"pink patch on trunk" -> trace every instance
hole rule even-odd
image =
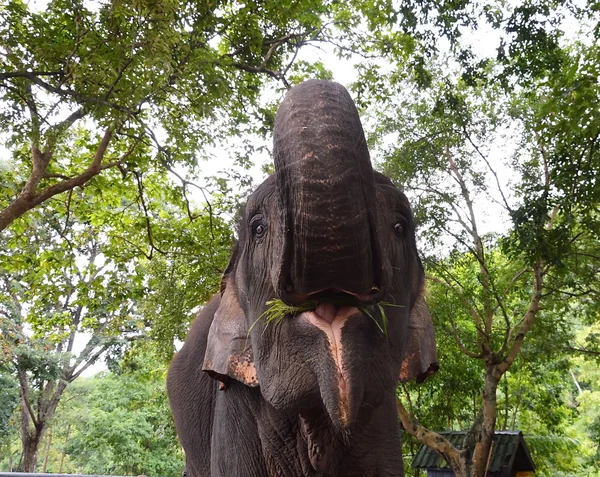
[[[340,419],[343,424],[347,424],[349,417],[349,408],[348,377],[345,372],[343,366],[343,349],[341,339],[342,329],[346,323],[349,317],[360,312],[356,307],[342,307],[338,309],[336,306],[330,303],[321,303],[314,311],[304,312],[300,316],[316,327],[322,330],[326,335],[328,339],[331,354],[337,368],[338,386],[340,409]]]

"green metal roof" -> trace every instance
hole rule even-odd
[[[492,453],[488,472],[498,472],[504,467],[511,467],[516,457],[518,462],[518,470],[527,471],[533,471],[535,468],[521,432],[517,431],[496,431],[494,435]],[[412,468],[441,469],[447,469],[449,467],[445,460],[432,449],[424,445],[419,450],[412,463]],[[458,449],[462,448],[463,442],[467,431],[439,432]]]

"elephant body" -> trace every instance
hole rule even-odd
[[[264,181],[248,199],[239,228],[239,239],[223,277],[221,293],[207,305],[193,323],[186,342],[171,364],[166,384],[177,431],[185,451],[187,477],[403,476],[400,436],[395,400],[398,381],[425,377],[437,368],[432,324],[423,299],[423,271],[416,249],[413,219],[406,197],[388,178],[372,170],[358,113],[346,90],[336,83],[312,80],[290,89],[276,116],[274,136],[275,174]],[[270,323],[263,317],[275,299],[289,307],[281,318]]]
[[[302,416],[293,412],[279,411],[262,398],[259,387],[250,387],[231,378],[225,386],[202,371],[199,363],[203,363],[209,327],[222,297],[216,296],[203,310],[194,322],[184,346],[174,359],[169,372],[168,385],[171,402],[178,400],[172,407],[180,440],[186,452],[186,471],[188,477],[259,477],[267,476],[288,477],[311,476],[403,476],[400,442],[400,429],[396,413],[394,396],[390,394],[378,408],[365,407],[361,412],[354,428],[348,434],[336,430],[326,424],[328,418],[324,409],[317,410],[311,415]],[[319,473],[312,464],[310,456],[319,454],[321,462],[316,465],[324,469]],[[309,446],[321,448],[323,453],[309,450]]]

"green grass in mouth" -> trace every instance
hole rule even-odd
[[[279,324],[285,316],[293,316],[306,311],[314,311],[321,302],[314,300],[310,300],[296,306],[289,305],[278,299],[274,299],[266,302],[267,308],[251,326],[248,334],[260,319],[264,319],[266,327],[271,323]],[[358,304],[350,297],[346,300],[342,299],[338,300],[328,300],[327,303],[331,303],[337,306],[354,306],[371,319],[386,337],[388,333],[387,318],[385,311],[385,307],[402,307],[402,305],[398,305],[386,302],[382,302],[372,305],[366,305]],[[381,319],[381,325],[377,318],[377,313]]]

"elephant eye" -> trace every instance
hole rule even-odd
[[[266,224],[264,223],[262,214],[258,214],[254,216],[251,222],[251,226],[252,234],[254,238],[261,238],[265,235],[267,228]]]
[[[406,220],[407,219],[401,218],[395,223],[394,228],[394,232],[395,236],[399,239],[404,238],[405,233],[407,229],[408,224]]]

